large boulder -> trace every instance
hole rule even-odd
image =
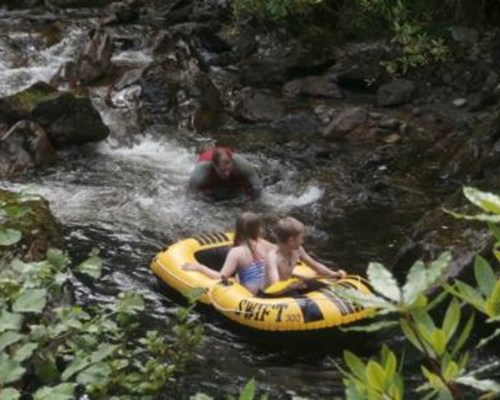
[[[9,126],[22,119],[29,119],[31,116],[31,112],[39,100],[58,92],[54,87],[44,82],[40,81],[13,95],[2,98],[0,98],[0,123],[5,123]]]
[[[235,109],[235,114],[236,118],[243,121],[252,122],[273,121],[282,118],[284,114],[284,109],[278,98],[268,91],[260,90],[256,90],[252,88],[244,88],[240,95],[240,100]]]
[[[90,35],[90,40],[84,44],[80,52],[75,61],[69,61],[63,64],[52,78],[51,82],[54,86],[58,86],[63,83],[69,83],[69,87],[74,87],[87,84],[105,75],[111,65],[111,58],[113,50],[113,45],[110,37],[105,31],[92,31]]]
[[[202,131],[216,128],[220,125],[222,108],[219,92],[209,77],[201,68],[188,43],[180,38],[175,38],[164,31],[153,45],[156,61],[145,69],[139,82],[142,88],[140,95],[140,123],[145,126],[153,124],[163,124],[186,128],[192,130]]]
[[[368,113],[366,109],[361,107],[350,107],[340,112],[327,126],[324,130],[324,135],[328,137],[342,136],[351,132],[359,128],[363,128],[368,121]]]
[[[88,97],[81,97],[69,92],[59,92],[52,86],[43,82],[37,82],[30,87],[14,95],[0,99],[0,123],[4,123],[10,126],[21,120],[31,120],[36,122],[44,128],[52,144],[56,147],[61,147],[73,144],[82,144],[88,142],[104,140],[109,134],[109,129],[103,122],[101,117]]]
[[[45,131],[41,126],[34,122],[28,121],[19,121],[0,137],[0,177],[4,177],[24,172],[31,168],[48,165],[55,160],[55,153]]]
[[[285,84],[282,89],[282,93],[287,97],[322,97],[327,98],[340,99],[344,97],[343,93],[338,85],[336,76],[332,74],[327,74],[320,76],[312,76],[305,78],[293,80]]]
[[[46,130],[52,143],[58,148],[74,144],[80,144],[104,140],[109,134],[109,129],[104,123],[98,111],[97,111],[88,97],[80,97],[68,92],[61,92],[40,100],[32,110],[32,119],[40,123]]]
[[[377,104],[382,107],[396,106],[404,104],[412,100],[414,94],[416,89],[415,85],[412,81],[403,79],[396,79],[396,80],[380,86],[377,95]]]

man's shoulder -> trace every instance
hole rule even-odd
[[[251,175],[255,173],[256,171],[255,167],[245,158],[238,154],[234,154],[232,160],[233,160],[233,164],[237,172],[242,175]]]
[[[190,176],[189,185],[195,187],[204,183],[210,178],[211,170],[211,163],[207,162],[200,162],[196,164],[196,165]]]
[[[192,175],[192,176],[195,175],[199,174],[200,175],[208,174],[212,171],[211,170],[212,167],[210,162],[202,161],[203,162],[198,162],[193,170]]]

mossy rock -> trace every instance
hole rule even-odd
[[[49,96],[57,94],[57,90],[53,87],[45,82],[39,81],[34,84],[26,89],[11,96],[12,102],[20,109],[29,113],[33,108],[40,100]]]
[[[14,216],[10,213],[0,212],[0,228],[8,228],[20,231],[22,235],[22,239],[17,243],[11,246],[0,246],[0,265],[16,257],[26,261],[36,261],[44,259],[46,250],[51,247],[60,247],[62,244],[62,236],[61,227],[51,212],[48,203],[45,199],[31,196],[30,197],[0,189],[0,211],[5,211],[7,208],[19,210],[18,216]]]
[[[26,89],[13,95],[2,98],[0,98],[0,122],[4,122],[8,124],[12,124],[22,119],[29,119],[31,111],[40,100],[52,96],[57,95],[58,91],[53,87],[45,82],[39,81]]]

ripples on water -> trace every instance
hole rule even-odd
[[[183,147],[174,141],[145,135],[133,147],[117,147],[111,141],[85,147],[81,153],[61,152],[57,165],[24,183],[18,180],[7,185],[11,189],[28,191],[47,198],[55,215],[65,227],[67,247],[76,261],[82,259],[95,247],[99,248],[105,263],[105,274],[98,283],[86,280],[75,282],[77,298],[83,302],[110,302],[120,291],[137,290],[149,301],[151,324],[162,331],[168,332],[178,303],[171,300],[149,271],[149,262],[157,251],[177,239],[198,233],[231,229],[235,216],[244,209],[266,209],[268,214],[289,212],[296,208],[314,204],[321,198],[322,189],[312,184],[299,192],[279,183],[265,190],[262,201],[245,205],[209,204],[185,196],[185,187],[194,163],[196,155],[193,149]],[[299,352],[285,363],[274,352],[265,353],[259,345],[246,341],[211,314],[201,310],[196,315],[204,323],[207,338],[189,372],[198,376],[196,384],[191,381],[189,388],[182,386],[178,390],[192,393],[201,390],[213,393],[235,391],[254,376],[275,395],[285,389],[294,392],[309,391],[310,398],[318,398],[336,386],[334,382],[316,387],[313,377],[316,372],[303,372],[312,368],[322,376],[339,379],[331,365],[324,369],[319,361],[309,359]],[[294,172],[287,170],[288,179],[292,179]],[[307,376],[310,387],[304,382],[303,376]],[[306,368],[304,363],[313,363]]]
[[[59,152],[56,165],[32,176],[0,183],[5,188],[38,194],[48,199],[53,212],[65,228],[67,247],[76,262],[85,258],[92,248],[98,248],[105,262],[105,275],[97,282],[83,280],[74,282],[78,299],[83,302],[110,302],[120,291],[137,290],[148,300],[150,324],[169,335],[171,320],[179,304],[167,296],[149,270],[149,262],[157,251],[175,240],[198,233],[231,229],[236,216],[245,208],[262,212],[270,218],[299,211],[325,219],[320,205],[325,190],[312,177],[281,159],[271,160],[258,154],[246,154],[251,161],[272,177],[260,200],[243,204],[208,204],[185,196],[185,187],[195,161],[197,146],[196,139],[187,144],[176,140],[176,132],[165,133],[152,127],[147,133],[139,131],[128,145],[119,144],[132,128],[124,117],[134,109],[134,87],[115,94],[114,100],[122,110],[105,109],[97,88],[93,99],[113,135],[103,143]],[[209,313],[199,312],[194,314],[206,326],[206,339],[188,373],[191,377],[179,385],[177,396],[203,391],[216,395],[240,389],[252,376],[277,400],[299,395],[315,400],[340,393],[340,378],[333,365],[329,349],[335,349],[336,344],[328,339],[320,343],[320,353],[277,346],[264,346],[245,339]],[[48,81],[63,62],[71,59],[86,32],[84,28],[72,27],[63,33],[63,41],[51,47],[32,49],[26,36],[14,36],[25,52],[27,63],[20,67],[0,63],[0,96],[17,92],[39,80]],[[119,53],[113,57],[115,62],[148,64],[150,55],[140,51]],[[314,221],[307,221],[313,237],[323,241],[329,233],[314,227]]]

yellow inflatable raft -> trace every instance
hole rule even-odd
[[[199,301],[212,306],[217,311],[229,319],[243,326],[259,331],[273,331],[290,332],[322,330],[350,323],[366,317],[369,311],[353,304],[345,295],[345,289],[353,289],[365,293],[371,293],[361,277],[353,276],[336,281],[314,277],[316,272],[305,265],[297,264],[293,273],[304,278],[300,280],[294,278],[286,282],[281,282],[267,289],[263,296],[254,296],[234,279],[224,282],[210,278],[203,274],[195,271],[185,271],[181,266],[186,263],[198,262],[219,271],[232,244],[233,235],[229,233],[214,233],[182,240],[170,246],[156,256],[151,263],[151,269],[158,277],[178,292],[185,294],[196,288],[204,289]],[[275,295],[283,289],[298,284],[300,287],[282,296]],[[302,282],[306,282],[305,286],[313,290],[307,290]]]

